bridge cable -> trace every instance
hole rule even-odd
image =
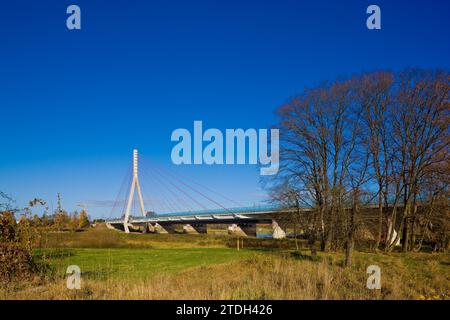
[[[152,187],[156,184],[151,184],[147,181],[155,180],[155,177],[152,172],[152,177],[150,177],[148,171],[141,170],[142,175],[144,176],[144,180],[145,184],[149,186],[151,188],[146,188],[145,194],[147,195],[149,194],[149,190],[151,190],[150,194],[154,193],[158,193],[160,197],[160,205],[162,205],[168,209],[169,211],[172,210],[178,210],[174,206],[172,202],[168,200],[168,198],[165,193],[162,188],[156,188],[157,192],[153,192],[154,188]],[[153,211],[155,212],[157,211],[157,207],[156,205]]]
[[[119,191],[117,194],[115,199],[111,210],[109,216],[109,218],[113,218],[114,217],[115,209],[117,209],[119,205],[120,201],[120,197],[125,188],[126,183],[128,183],[130,174],[131,172],[131,164],[130,164],[127,169],[122,181]]]
[[[220,197],[230,202],[235,204],[240,207],[242,207],[244,206],[240,203],[218,192],[213,189],[206,186],[197,182],[190,178],[179,173],[178,172],[178,176],[180,180],[183,179],[188,182],[192,183]],[[158,166],[162,169],[164,168],[162,166]]]
[[[179,197],[174,193],[172,189],[168,187],[164,180],[159,177],[153,170],[149,170],[151,171],[144,171],[145,175],[146,174],[148,173],[152,175],[153,179],[154,180],[158,180],[158,181],[164,188],[166,190],[170,193],[171,197],[172,200],[173,198],[173,203],[176,208],[175,208],[174,212],[179,211],[185,211],[187,210],[182,208],[188,207],[191,212],[192,208],[187,202],[181,201],[183,199],[179,199]],[[180,202],[184,202],[180,204]]]
[[[218,202],[212,199],[200,191],[199,192],[196,188],[192,187],[176,177],[171,174],[166,170],[163,169],[165,174],[166,174],[166,177],[170,177],[173,179],[174,179],[190,189],[203,197],[217,205],[227,211],[231,213],[231,211],[227,208]],[[161,174],[164,172],[160,171],[157,167],[155,167]],[[209,210],[203,206],[201,206],[205,208],[205,210]]]
[[[204,206],[204,205],[197,201],[197,200],[187,193],[182,189],[181,189],[169,179],[168,178],[167,180],[168,176],[165,176],[157,169],[161,176],[165,177],[166,179],[171,185],[184,194],[199,206],[205,210],[208,210],[208,208]]]
[[[183,179],[196,185],[230,202],[233,203],[239,207],[243,207],[244,206],[240,203],[228,197],[213,189],[201,184],[201,183],[195,181],[191,178],[186,177],[188,176],[183,176],[182,174],[178,173],[178,176],[180,180]],[[153,161],[149,161],[157,167],[158,167],[162,170],[164,170],[165,169],[161,166],[159,166],[155,163],[153,163]],[[167,170],[164,171],[168,172]]]

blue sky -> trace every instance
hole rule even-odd
[[[172,168],[170,153],[174,144],[170,140],[171,132],[178,127],[192,129],[193,120],[202,120],[205,128],[268,128],[275,122],[274,110],[306,86],[311,86],[321,81],[378,69],[401,69],[406,67],[449,68],[450,44],[449,38],[450,22],[450,1],[297,1],[152,1],[43,0],[39,1],[3,1],[0,7],[0,113],[2,128],[0,167],[0,189],[15,198],[20,206],[36,196],[55,204],[57,191],[61,193],[64,207],[70,211],[76,209],[76,203],[92,200],[110,200],[115,198],[130,161],[132,149],[137,147],[143,156],[176,172],[180,170],[186,175],[244,204],[257,203],[265,197],[259,183],[259,169],[254,166],[197,166]],[[382,14],[382,31],[369,31],[366,27],[366,9],[369,4],[379,4]],[[82,30],[70,31],[66,28],[66,7],[71,4],[79,4],[82,14]],[[110,208],[96,207],[89,212],[95,217],[108,216]]]

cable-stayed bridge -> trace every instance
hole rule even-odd
[[[175,175],[160,167],[155,164],[151,165],[152,170],[139,170],[139,160],[138,151],[134,149],[131,169],[129,173],[124,179],[121,188],[113,206],[111,216],[120,216],[115,218],[112,217],[106,221],[108,227],[125,231],[165,233],[175,232],[175,228],[181,225],[184,232],[191,233],[207,233],[207,226],[213,224],[224,224],[228,226],[228,232],[245,236],[256,236],[257,224],[272,224],[273,238],[285,238],[285,233],[277,223],[276,217],[287,212],[273,205],[264,205],[244,206],[212,189],[179,175]],[[143,193],[144,187],[139,180],[141,176],[152,182],[150,186],[152,197],[144,197]],[[153,209],[149,211],[146,210],[146,206]]]

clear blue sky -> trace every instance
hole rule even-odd
[[[151,1],[42,0],[38,1],[2,1],[0,8],[0,115],[1,119],[0,188],[23,205],[31,198],[40,197],[56,203],[56,193],[61,192],[64,207],[71,212],[79,201],[114,199],[130,161],[132,148],[137,147],[145,157],[170,168],[171,132],[179,127],[192,128],[193,120],[202,120],[205,127],[228,128],[267,128],[275,122],[273,111],[290,97],[321,81],[377,69],[400,69],[405,67],[450,68],[450,1],[443,0],[411,1],[230,1]],[[259,185],[259,170],[254,166],[228,166],[216,167],[199,166],[181,168],[185,174],[245,204],[261,201],[265,196]],[[80,5],[82,13],[82,31],[69,31],[66,27],[66,7],[71,4]],[[382,11],[382,31],[369,31],[365,25],[368,4],[378,4]],[[95,217],[107,216],[110,209],[98,207],[89,212]]]

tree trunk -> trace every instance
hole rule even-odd
[[[403,223],[402,240],[402,252],[406,252],[408,251],[409,243],[409,234],[408,230],[409,222],[409,217],[405,216],[404,219]]]
[[[310,248],[311,254],[311,256],[314,260],[317,256],[316,239],[315,235],[312,233],[309,238],[308,240],[308,244]]]
[[[409,251],[412,251],[414,249],[416,241],[415,230],[416,218],[414,215],[411,220],[410,237],[409,236],[410,242]]]
[[[383,229],[382,231],[383,223],[383,212],[382,193],[382,187],[381,185],[379,189],[378,206],[378,229],[376,241],[375,246],[375,250],[378,250],[380,245],[382,235]]]
[[[354,242],[353,235],[351,235],[347,241],[346,245],[345,258],[345,267],[347,267],[351,266],[352,262],[352,256],[354,248]]]
[[[331,245],[333,240],[335,223],[335,218],[336,214],[334,213],[334,209],[331,209],[329,214],[328,215],[328,220],[327,218],[328,226],[327,231],[323,247],[323,251],[325,252],[329,252],[331,249]]]

